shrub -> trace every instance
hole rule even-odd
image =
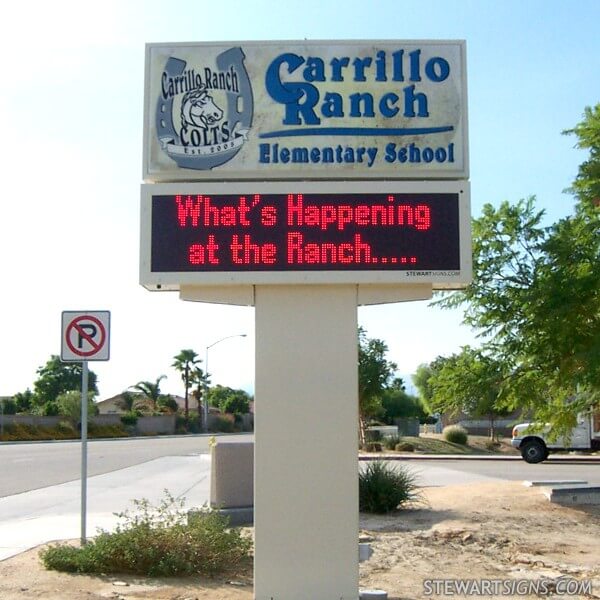
[[[187,431],[191,433],[197,434],[202,432],[202,424],[201,420],[199,416],[193,415],[189,417],[187,424]]]
[[[386,449],[390,450],[394,450],[395,448],[402,440],[401,436],[397,435],[393,436],[389,436],[384,438],[383,440],[383,444]]]
[[[444,428],[443,433],[444,439],[449,442],[462,445],[466,445],[468,440],[468,434],[467,430],[463,427],[459,425],[451,425]]]
[[[210,427],[210,432],[232,433],[236,430],[233,422],[229,419],[225,417],[215,417]]]
[[[119,418],[124,426],[134,428],[138,421],[139,415],[137,411],[133,410],[125,413]]]
[[[175,399],[170,395],[161,395],[157,401],[157,405],[162,412],[169,414],[174,414],[178,412],[179,407]]]
[[[379,442],[367,442],[364,446],[366,452],[382,452],[383,448],[382,444]]]
[[[16,441],[20,440],[27,441],[41,439],[52,439],[52,436],[45,431],[46,428],[42,429],[32,425],[19,423],[15,423],[7,429],[5,429],[5,434],[4,439],[12,441]]]
[[[57,433],[57,437],[66,438],[75,438],[79,437],[79,434],[71,422],[65,421],[61,421],[55,426],[55,430]]]
[[[182,415],[177,415],[175,425],[177,434],[196,433],[202,433],[202,424],[201,417],[191,412],[190,415],[187,419]]]
[[[393,448],[397,451],[402,452],[412,452],[415,450],[415,446],[412,443],[404,441],[399,442],[401,443],[396,444],[395,448]]]
[[[365,442],[378,442],[380,441],[382,437],[381,432],[380,430],[368,430],[368,428],[365,432]]]
[[[18,411],[18,406],[16,401],[11,398],[6,398],[8,399],[0,400],[2,410],[0,410],[0,414],[9,415],[15,415]]]
[[[408,504],[421,502],[422,498],[418,489],[415,474],[406,467],[398,465],[390,465],[381,461],[372,461],[359,474],[359,509],[364,512],[382,514],[392,512]]]
[[[106,425],[99,425],[92,423],[88,423],[88,435],[92,438],[111,438],[128,437],[129,433],[122,424]]]
[[[124,573],[151,576],[185,576],[201,574],[210,575],[239,567],[248,556],[252,542],[237,529],[228,529],[228,520],[217,513],[206,511],[199,513],[188,521],[183,506],[183,500],[177,501],[166,491],[165,497],[158,506],[153,506],[146,500],[134,500],[135,512],[127,511],[118,515],[126,521],[112,533],[102,531],[98,537],[79,549],[66,544],[53,545],[42,551],[40,557],[45,567],[54,570],[81,573]]]

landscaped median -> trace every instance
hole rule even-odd
[[[403,436],[388,442],[385,438],[374,444],[368,445],[361,454],[366,455],[378,455],[383,453],[389,455],[470,455],[491,456],[495,455],[506,456],[519,456],[519,452],[510,446],[510,439],[504,438],[494,441],[485,436],[468,436],[467,444],[461,444],[445,440],[443,434],[431,434],[422,434],[418,437],[412,436]]]

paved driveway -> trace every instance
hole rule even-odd
[[[209,454],[192,456],[174,456],[161,458],[101,475],[88,478],[87,535],[95,535],[97,528],[111,529],[119,521],[114,514],[132,507],[131,500],[145,498],[155,504],[163,498],[165,487],[174,497],[186,499],[186,508],[204,505],[209,500],[210,466]],[[77,480],[0,498],[0,560],[4,559],[45,542],[64,539],[79,538],[81,531],[81,482]]]

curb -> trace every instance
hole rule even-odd
[[[359,456],[359,461],[368,461],[383,460],[387,461],[412,460],[444,460],[449,461],[454,460],[477,461],[523,461],[521,455],[504,455],[500,454],[484,455],[471,455],[459,454],[453,455],[431,454],[387,454],[383,453],[371,454],[365,454],[361,453]],[[600,456],[596,455],[551,455],[545,462],[549,463],[556,462],[575,462],[600,463]]]

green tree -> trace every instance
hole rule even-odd
[[[161,397],[160,384],[161,381],[166,378],[166,375],[160,375],[154,382],[150,381],[141,381],[130,387],[142,395],[142,401],[148,406],[151,411],[156,412],[158,409],[158,402]]]
[[[82,405],[81,391],[72,390],[63,393],[58,396],[56,403],[58,410],[58,414],[69,419],[76,428],[81,421],[81,403]],[[98,409],[93,397],[92,393],[88,398],[88,418],[97,414],[98,414]]]
[[[210,378],[200,367],[195,367],[191,374],[191,382],[194,387],[192,393],[197,403],[198,414],[202,413],[202,401],[204,397],[205,391],[209,386]]]
[[[59,395],[69,391],[81,390],[82,382],[82,365],[78,363],[62,363],[58,355],[52,355],[45,365],[37,369],[38,378],[34,383],[34,390],[32,400],[36,412],[54,412],[53,408]],[[89,369],[88,374],[88,393],[97,393],[97,375]]]
[[[33,401],[33,393],[28,387],[25,392],[20,392],[15,394],[13,398],[17,406],[17,413],[27,413],[31,410]]]
[[[208,400],[210,405],[218,407],[221,412],[232,414],[238,414],[242,415],[248,413],[250,408],[251,396],[243,390],[239,389],[234,389],[225,386],[217,385],[208,391]]]
[[[360,442],[364,443],[367,420],[382,413],[382,395],[389,383],[390,379],[397,368],[396,364],[386,359],[388,347],[381,339],[368,338],[366,332],[362,327],[358,329],[358,358],[359,408],[359,428]]]
[[[12,398],[0,398],[0,415],[13,415],[17,414],[18,410],[18,406],[16,401]]]
[[[136,393],[126,390],[121,393],[120,398],[118,401],[118,404],[121,409],[127,413],[132,414],[138,411],[141,398],[140,397],[140,392]]]
[[[499,398],[502,384],[507,375],[504,370],[504,364],[478,350],[466,346],[459,353],[438,362],[438,367],[432,375],[429,382],[432,392],[430,405],[435,411],[454,413],[462,412],[473,417],[487,417],[490,421],[490,438],[495,439],[495,420],[500,416],[507,414],[507,410]]]
[[[412,376],[413,383],[417,389],[419,399],[425,413],[431,414],[436,412],[431,406],[431,400],[433,396],[433,390],[431,384],[431,379],[442,367],[446,359],[443,357],[438,357],[430,363],[425,363],[418,366],[416,371]]]
[[[185,394],[185,418],[188,419],[189,415],[189,391],[193,381],[192,375],[194,372],[195,368],[201,361],[195,351],[191,349],[183,349],[174,357],[173,368],[180,372],[182,380],[184,384]]]
[[[394,424],[397,419],[415,417],[420,421],[424,421],[428,415],[418,397],[409,394],[404,390],[392,386],[382,391],[382,396],[383,420],[389,424]]]
[[[504,364],[510,375],[501,384],[501,398],[505,406],[529,408],[538,420],[550,422],[557,432],[566,432],[576,423],[576,414],[599,403],[600,388],[600,104],[586,109],[582,123],[564,133],[577,135],[577,147],[590,149],[589,159],[583,163],[571,190],[578,198],[574,214],[550,226],[542,226],[543,212],[535,210],[535,199],[522,200],[515,205],[503,202],[498,209],[486,204],[482,217],[473,221],[474,281],[466,289],[442,300],[440,305],[448,307],[465,306],[465,323],[481,329],[486,353]]]
[[[178,412],[179,407],[175,399],[172,395],[167,394],[163,395],[161,394],[157,402],[157,406],[161,412],[173,414]]]
[[[584,108],[584,119],[573,128],[563,131],[563,134],[577,136],[577,141],[575,145],[577,148],[589,150],[589,158],[580,165],[575,181],[569,191],[579,199],[581,209],[597,208],[600,202],[600,103],[594,106]]]

